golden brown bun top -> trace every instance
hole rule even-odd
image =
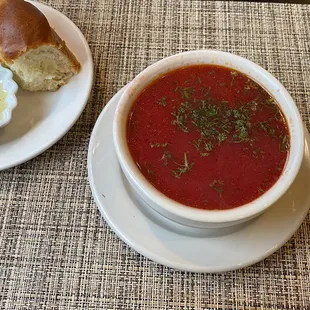
[[[42,45],[61,45],[61,41],[55,32],[51,28],[45,16],[36,7],[29,3],[22,0],[0,0],[0,48],[1,58],[7,62],[10,62],[20,56],[28,50],[36,48]]]

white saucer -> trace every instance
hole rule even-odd
[[[19,89],[17,96],[18,104],[13,112],[11,122],[6,126],[0,129],[0,171],[15,166],[33,158],[50,147],[60,139],[72,126],[77,120],[86,105],[91,89],[93,81],[93,63],[89,47],[83,35],[77,27],[65,16],[52,8],[36,2],[31,2],[42,11],[49,21],[50,25],[54,28],[61,38],[65,40],[68,46],[76,56],[82,66],[81,72],[70,80],[69,83],[56,92],[29,92]]]
[[[91,137],[88,156],[88,167],[89,179],[93,195],[100,211],[107,222],[119,237],[138,252],[154,261],[167,266],[181,270],[195,272],[221,272],[233,270],[248,266],[262,260],[276,251],[291,237],[301,224],[307,213],[310,203],[310,193],[304,184],[309,184],[310,178],[309,146],[310,138],[306,131],[306,148],[302,167],[293,185],[283,197],[264,214],[248,223],[233,228],[213,230],[191,228],[170,221],[149,208],[142,205],[136,198],[126,180],[118,163],[113,143],[112,130],[112,125],[114,110],[123,90],[120,90],[111,100],[105,108],[98,119]]]

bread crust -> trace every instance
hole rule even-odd
[[[11,64],[18,58],[28,51],[43,46],[52,46],[60,50],[70,61],[76,73],[78,73],[80,69],[80,64],[74,55],[67,47],[65,43],[50,26],[44,14],[33,5],[23,0],[0,0],[0,62],[6,64]]]

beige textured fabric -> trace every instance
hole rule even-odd
[[[310,130],[310,6],[302,5],[176,0],[51,0],[42,2],[51,5],[72,19],[80,28],[86,37],[92,50],[95,66],[95,82],[90,101],[78,122],[66,136],[48,151],[27,163],[20,166],[0,173],[0,309],[198,309],[310,309],[310,214],[290,241],[272,256],[253,266],[239,271],[216,275],[183,273],[158,265],[141,256],[121,242],[102,219],[92,198],[87,179],[87,153],[89,138],[96,120],[105,104],[117,90],[128,82],[140,71],[153,62],[165,56],[190,49],[210,48],[233,52],[251,59],[267,69],[282,81],[296,101],[307,125]]]

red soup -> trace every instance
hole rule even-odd
[[[274,185],[282,173],[288,156],[290,138],[286,121],[277,103],[261,86],[240,72],[224,67],[212,65],[196,65],[181,68],[161,76],[148,86],[138,97],[132,108],[127,128],[127,140],[130,152],[140,171],[153,186],[168,197],[187,206],[203,209],[228,209],[237,207],[255,200]]]

